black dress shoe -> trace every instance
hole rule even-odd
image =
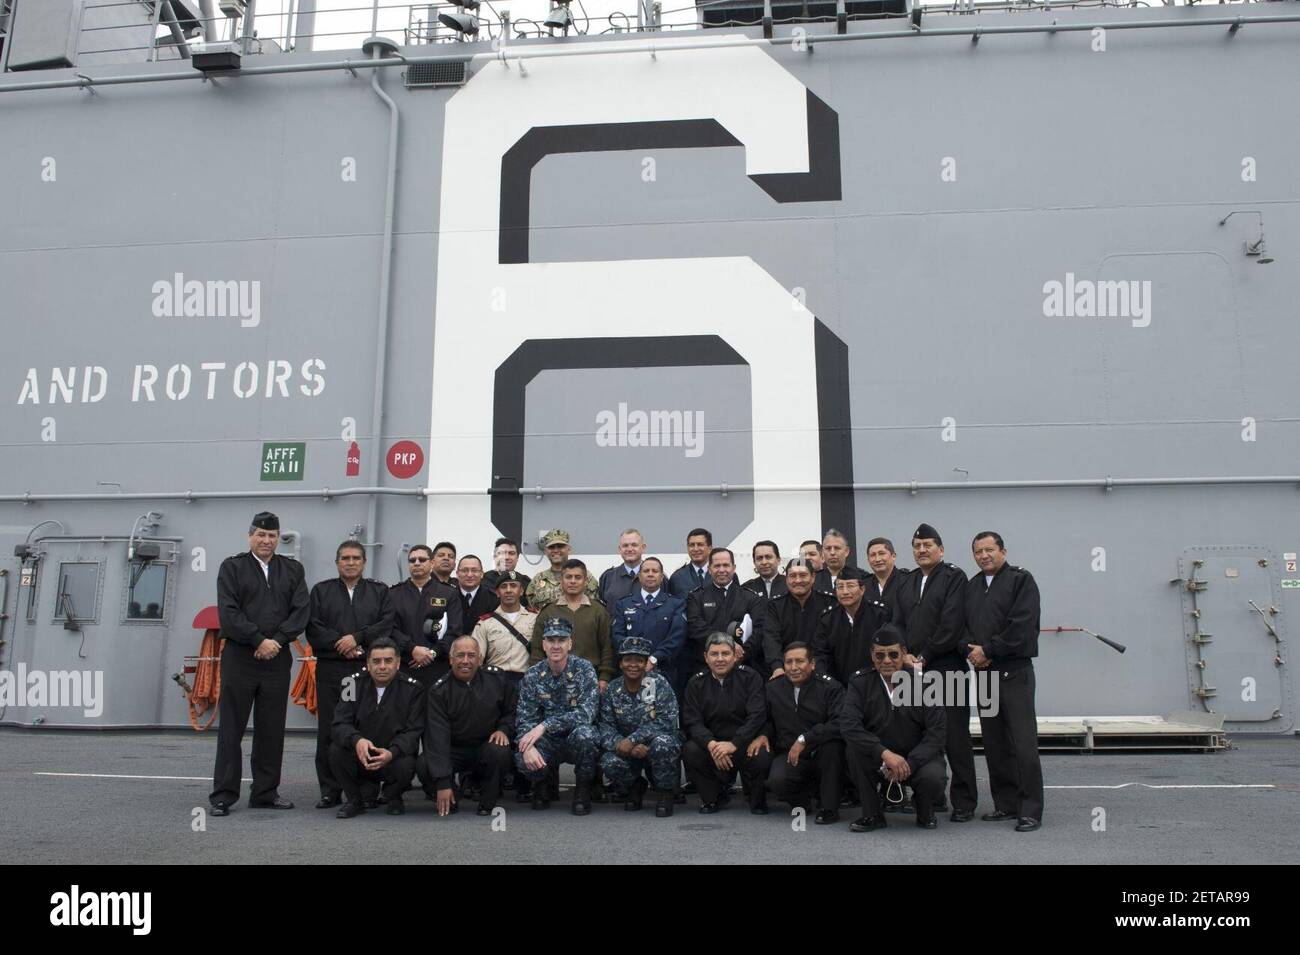
[[[221,817],[228,816],[230,812],[230,808],[229,804],[223,802],[213,803],[210,810],[210,815],[217,817]]]
[[[538,811],[549,809],[549,800],[547,797],[547,786],[543,783],[534,787],[531,796],[531,808]]]
[[[940,799],[933,808],[936,813],[949,812],[949,806],[946,799]]]
[[[961,823],[972,821],[974,817],[974,810],[953,809],[949,818],[952,822]]]
[[[719,802],[716,801],[712,802],[702,802],[698,811],[702,814],[713,814],[718,812],[721,808]]]
[[[675,800],[672,792],[666,791],[661,791],[656,793],[656,803],[654,812],[656,817],[661,818],[671,817],[673,813],[673,808]]]
[[[494,805],[487,803],[479,803],[476,812],[477,816],[488,816],[492,815],[494,809]]]
[[[346,802],[337,810],[336,817],[340,819],[346,819],[355,817],[365,812],[365,807],[363,803],[350,802]]]
[[[1041,824],[1040,820],[1029,817],[1020,817],[1018,823],[1015,827],[1015,831],[1020,832],[1026,832],[1038,830]]]
[[[386,809],[386,813],[393,816],[402,815],[405,813],[404,801],[400,798],[390,798],[387,803]]]
[[[873,818],[869,817],[862,817],[852,822],[849,827],[851,832],[859,833],[863,833],[885,828],[887,827],[887,821],[882,814]]]
[[[364,799],[363,804],[366,809],[374,809],[378,807],[379,801],[377,795],[376,797]]]
[[[674,804],[684,805],[687,801],[687,797],[685,792],[678,792],[674,795],[673,800]]]
[[[766,804],[764,802],[763,804],[751,805],[750,810],[751,814],[758,815],[765,815],[769,814],[769,810]]]
[[[815,822],[816,825],[825,825],[834,823],[840,821],[840,813],[835,809],[821,809],[816,813]]]
[[[982,821],[1003,821],[1017,819],[1019,814],[1001,810],[997,810],[993,812],[984,814],[981,817]]]
[[[289,810],[295,808],[294,803],[278,796],[273,802],[265,803],[250,803],[250,808],[280,810]]]
[[[322,796],[315,804],[314,808],[319,809],[325,809],[337,806],[341,800],[339,796],[331,795],[326,794]]]
[[[590,784],[578,784],[575,788],[571,809],[571,814],[578,816],[584,816],[590,814],[592,797]]]
[[[884,802],[883,807],[883,811],[886,813],[895,814],[900,812],[901,808],[899,804]]]
[[[523,804],[532,802],[536,791],[526,791],[520,792],[516,791],[515,802],[519,804]]]
[[[918,813],[916,821],[917,827],[925,829],[937,829],[937,820],[934,814],[926,816]]]

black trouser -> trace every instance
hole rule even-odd
[[[992,673],[999,680],[998,711],[996,715],[980,717],[984,748],[990,776],[990,785],[995,809],[1019,816],[1041,820],[1044,799],[1042,771],[1039,758],[1035,704],[1035,674],[1031,665],[1022,669]]]
[[[945,678],[944,708],[946,723],[945,752],[952,777],[950,791],[951,809],[956,810],[974,811],[978,801],[978,789],[975,770],[974,754],[969,725],[970,714],[969,695],[952,700],[946,692],[947,682]],[[936,667],[933,672],[941,672],[946,679],[950,672],[958,672],[956,668],[940,670]],[[966,687],[975,686],[973,678],[967,675],[963,677]],[[963,663],[959,672],[963,674],[970,674]]]
[[[353,748],[332,744],[329,751],[329,762],[334,778],[339,784],[348,802],[359,803],[363,801],[362,786],[374,787],[376,794],[380,783],[384,783],[386,795],[390,801],[399,800],[410,784],[415,771],[416,759],[413,755],[396,756],[380,770],[374,771],[364,769]]]
[[[714,803],[718,801],[730,775],[729,771],[718,769],[707,749],[693,740],[688,740],[682,747],[682,759],[685,764],[688,779],[695,784],[702,803]],[[732,764],[749,784],[749,805],[753,807],[765,805],[766,801],[765,783],[773,758],[770,750],[761,750],[753,757],[747,757],[741,748],[732,754]]]
[[[817,787],[819,809],[838,810],[842,796],[844,745],[842,740],[835,739],[825,742],[813,749],[805,749],[795,767],[787,762],[788,751],[774,751],[766,787],[777,798],[793,806],[809,809],[814,783]]]
[[[862,807],[862,817],[873,818],[881,815],[882,809],[878,787],[887,780],[879,771],[882,759],[873,756],[862,748],[850,744],[846,747],[848,767],[858,789]],[[913,791],[913,801],[919,818],[928,818],[934,815],[934,806],[942,796],[947,782],[942,758],[934,758],[912,773],[906,783]]]
[[[454,773],[472,772],[481,786],[479,802],[493,807],[500,798],[503,778],[513,768],[513,755],[511,746],[500,746],[488,741],[478,746],[451,746],[452,769]]]
[[[251,765],[253,781],[249,799],[249,805],[272,803],[278,797],[293,651],[285,644],[273,660],[261,661],[253,657],[254,648],[227,640],[221,655],[221,683],[217,751],[214,772],[214,788],[209,802],[231,804],[239,799],[242,762],[242,738],[255,708]]]
[[[322,796],[338,797],[341,793],[341,787],[332,774],[330,766],[329,751],[332,744],[331,731],[333,718],[342,693],[342,681],[357,671],[361,665],[358,661],[332,660],[318,659],[316,663],[316,681],[318,730],[315,757],[315,767]]]

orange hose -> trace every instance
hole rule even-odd
[[[207,629],[202,640],[198,660],[196,664],[194,685],[188,699],[190,720],[193,728],[201,732],[211,726],[218,713],[217,705],[220,694],[220,655],[225,642],[219,638],[219,629]],[[199,718],[210,709],[210,713],[206,722],[200,725]]]
[[[303,706],[310,714],[317,714],[316,660],[309,646],[300,639],[294,644],[302,660],[302,667],[290,690],[290,699],[294,704]]]

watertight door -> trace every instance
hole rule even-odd
[[[1290,686],[1276,558],[1266,547],[1200,546],[1186,549],[1180,558],[1179,571],[1192,709],[1223,714],[1229,732],[1284,732],[1293,726]]]

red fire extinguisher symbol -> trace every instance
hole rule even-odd
[[[355,441],[350,444],[347,454],[346,476],[358,476],[360,468],[360,450],[358,445]]]

